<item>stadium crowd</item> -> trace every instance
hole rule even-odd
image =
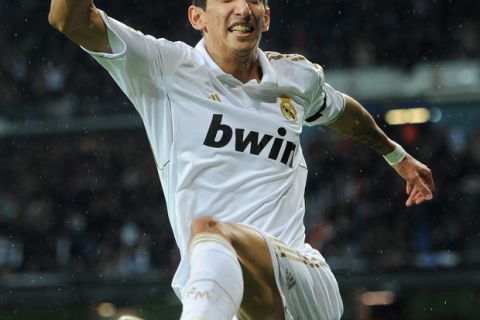
[[[0,139],[0,261],[0,273],[19,272],[97,272],[104,275],[126,275],[156,270],[173,271],[178,259],[153,159],[143,129],[118,132],[104,132],[76,135]],[[434,201],[420,207],[406,208],[403,182],[377,154],[353,141],[322,128],[315,128],[305,132],[303,147],[309,168],[305,217],[308,241],[323,252],[336,269],[342,268],[342,261],[358,261],[353,265],[360,267],[362,261],[369,261],[368,267],[383,268],[427,267],[448,267],[480,263],[480,224],[478,216],[480,197],[480,150],[480,126],[469,133],[461,126],[422,125],[390,128],[390,134],[418,158],[432,167],[438,188]]]
[[[375,1],[367,0],[349,1],[345,0],[312,2],[305,1],[270,1],[273,21],[271,31],[265,34],[262,47],[269,50],[301,53],[329,69],[375,65],[386,65],[402,68],[408,68],[417,62],[450,59],[467,59],[480,57],[479,22],[480,2],[473,0],[417,0]],[[102,113],[107,114],[114,112],[132,112],[131,108],[125,107],[128,103],[110,78],[82,51],[49,26],[47,19],[49,2],[45,1],[27,0],[4,0],[1,5],[0,18],[4,22],[0,32],[0,46],[2,50],[0,65],[0,118],[12,120],[79,117]],[[167,1],[160,3],[136,0],[118,0],[113,4],[103,0],[97,0],[97,6],[106,9],[110,15],[146,33],[174,40],[182,40],[192,45],[198,41],[199,35],[188,26],[185,12],[189,1]]]

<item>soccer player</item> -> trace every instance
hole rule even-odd
[[[344,311],[337,283],[323,256],[304,241],[304,193],[307,171],[299,140],[303,125],[324,125],[366,144],[382,155],[406,182],[407,197],[406,206],[420,204],[432,198],[434,183],[429,169],[406,153],[402,147],[387,137],[359,103],[325,83],[322,68],[299,55],[264,52],[258,48],[261,34],[269,29],[270,11],[267,0],[194,0],[187,13],[192,27],[202,33],[202,39],[195,47],[145,35],[108,16],[96,8],[91,0],[52,0],[49,18],[50,23],[94,57],[111,75],[131,101],[143,120],[156,162],[167,205],[169,218],[182,259],[172,284],[183,305],[182,319],[230,320],[235,317],[242,319],[339,319]]]

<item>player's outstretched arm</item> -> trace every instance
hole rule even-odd
[[[371,115],[356,101],[349,96],[345,96],[346,102],[346,108],[342,115],[334,122],[327,125],[331,129],[347,135],[371,147],[384,156],[390,154],[395,150],[397,146],[378,126]],[[428,167],[418,161],[407,153],[404,159],[392,166],[400,176],[405,179],[407,184],[406,189],[408,197],[406,204],[408,206],[417,205],[432,199],[435,188],[431,171]]]
[[[92,0],[52,0],[48,19],[50,24],[69,38],[76,43],[91,51],[110,53],[112,52],[109,45],[107,33],[105,25],[98,11],[95,7]]]

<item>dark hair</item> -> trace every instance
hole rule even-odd
[[[207,0],[192,0],[192,3],[193,5],[201,8],[204,9],[206,8],[206,4]]]
[[[206,8],[207,0],[192,0],[192,4],[205,10]],[[263,0],[263,2],[266,8],[268,5],[268,0]]]

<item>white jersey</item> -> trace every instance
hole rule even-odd
[[[182,42],[172,42],[147,36],[101,13],[107,27],[109,40],[113,54],[89,52],[111,75],[136,108],[142,118],[153,152],[166,201],[169,218],[182,259],[172,284],[178,296],[188,277],[188,264],[185,259],[192,220],[209,214],[223,221],[247,224],[278,238],[288,245],[301,251],[319,255],[317,251],[305,244],[304,209],[304,191],[307,175],[307,170],[299,139],[304,124],[311,125],[323,124],[334,121],[343,111],[345,102],[342,94],[325,84],[322,68],[311,63],[301,56],[258,51],[258,57],[263,73],[261,83],[254,80],[244,84],[220,69],[208,54],[202,41],[194,48]]]

